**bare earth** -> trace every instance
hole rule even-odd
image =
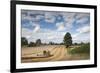
[[[43,62],[47,61],[45,62],[50,61],[60,61],[73,60],[79,60],[86,59],[84,57],[80,56],[76,55],[78,56],[73,56],[68,54],[67,49],[66,50],[65,46],[61,45],[45,45],[47,46],[33,47],[26,47],[22,48],[22,50],[21,57],[22,57],[21,61],[22,63],[35,62]],[[44,50],[49,51],[50,51],[51,56],[45,57],[43,57],[43,52]],[[27,59],[22,59],[25,58],[26,58],[27,56]]]

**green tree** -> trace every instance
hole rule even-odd
[[[30,42],[28,46],[31,47],[33,47],[37,45],[33,42]]]
[[[66,47],[67,48],[72,45],[72,38],[70,33],[68,32],[67,32],[64,37],[64,44]]]
[[[36,41],[36,45],[39,46],[42,44],[40,39],[37,39]]]
[[[21,45],[23,46],[28,45],[28,41],[25,37],[21,37]]]
[[[74,43],[74,45],[78,45],[78,43]]]
[[[55,43],[53,42],[49,42],[49,45],[55,45]]]

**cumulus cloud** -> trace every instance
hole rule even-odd
[[[63,16],[64,21],[62,22],[56,23],[56,27],[57,25],[58,29],[56,29],[60,31],[65,30],[70,30],[73,26],[74,20],[75,22],[75,17],[76,13],[72,13],[68,12],[65,13],[66,12],[60,13],[59,14]]]
[[[78,33],[72,35],[73,41],[73,43],[77,42],[78,43],[85,42],[87,42],[85,43],[90,42],[90,35],[88,34],[76,34]]]
[[[90,26],[86,26],[79,28],[76,30],[78,32],[74,34],[72,36],[74,42],[79,42],[77,43],[84,42],[89,42],[90,40]]]
[[[25,20],[33,21],[36,22],[40,21],[43,17],[42,15],[38,15],[34,17],[32,17],[28,15],[26,16],[22,15],[22,19]]]
[[[20,17],[24,20],[27,20],[37,22],[41,20],[43,17],[44,19],[44,15],[42,11],[41,12],[32,10],[23,10],[20,12],[22,12],[21,16],[23,17]]]
[[[45,12],[45,21],[50,23],[54,23],[55,22],[55,18],[53,14],[50,12]]]
[[[22,28],[22,32],[21,37],[23,37],[27,38],[28,42],[30,42],[32,35],[32,31],[26,28]],[[29,39],[30,39],[30,40],[29,41]]]
[[[86,26],[82,27],[76,30],[77,31],[80,33],[86,33],[90,32],[90,26]]]
[[[71,13],[67,12],[69,13],[62,13],[64,20],[64,22],[67,28],[70,29],[72,28],[73,24],[73,23],[75,20],[74,15],[75,17],[76,13]]]
[[[83,24],[88,21],[88,17],[91,15],[88,13],[78,13],[76,16],[76,21],[77,19],[76,23],[78,23],[82,25]]]
[[[28,43],[29,42],[33,41],[34,43],[37,39],[41,39],[43,43],[49,43],[51,41],[57,43],[57,42],[60,43],[63,41],[63,38],[66,32],[60,32],[51,30],[47,30],[47,32],[45,29],[41,29],[41,32],[36,33],[38,32],[34,32],[26,28],[22,28],[22,37],[26,37],[28,39]],[[48,31],[49,31],[49,32],[48,33]],[[58,39],[59,39],[59,40],[58,41]]]
[[[51,41],[56,43],[60,43],[63,42],[63,38],[66,32],[62,32],[54,31],[56,32],[51,31],[53,32],[48,34],[50,35],[46,35],[48,41],[50,42]]]
[[[30,41],[31,41],[35,42],[37,39],[41,39],[43,41],[41,42],[47,43],[51,41],[53,42],[57,42],[59,43],[63,41],[63,38],[67,31],[72,33],[72,37],[74,42],[77,41],[75,42],[86,41],[84,42],[89,41],[89,35],[90,29],[89,25],[88,27],[89,23],[85,23],[87,24],[83,23],[88,21],[89,13],[84,13],[68,12],[55,12],[43,11],[39,11],[29,10],[31,11],[26,10],[22,10],[22,20],[29,20],[29,23],[26,25],[25,23],[25,26],[29,25],[31,25],[32,29],[29,28],[31,27],[27,28],[29,29],[22,27],[22,36],[27,38],[29,42]],[[80,23],[84,25],[84,26],[81,27],[79,24],[78,29],[75,27],[74,28],[75,24],[74,23],[76,20],[76,23]],[[53,27],[50,27],[49,29],[48,25],[51,25],[47,23],[55,24],[51,26]],[[48,26],[43,26],[41,25],[46,23],[44,22],[47,22],[46,25]],[[73,27],[75,31],[72,31],[72,29]],[[42,20],[43,22],[41,23],[42,22],[38,22]]]
[[[76,18],[76,19],[80,19],[84,17],[89,17],[91,15],[88,13],[77,13]]]
[[[57,29],[57,31],[64,31],[66,28],[64,24],[64,22],[58,22],[60,23],[56,23]]]
[[[43,19],[45,17],[42,15],[38,15],[35,17],[35,21],[36,19],[37,21]]]
[[[76,23],[84,24],[84,23],[88,21],[88,18],[87,17],[83,17],[83,18],[77,20]]]
[[[33,19],[29,16],[24,14],[21,15],[22,20],[31,20]]]
[[[37,22],[42,19],[45,19],[45,22],[52,23],[54,23],[55,19],[55,17],[53,13],[51,12],[39,11],[35,11],[31,10],[31,11],[26,10],[22,10],[22,19],[26,19],[32,21],[36,21]],[[26,13],[27,13],[27,14],[26,15]]]
[[[24,37],[28,39],[28,42],[34,42],[38,39],[44,38],[44,36],[41,35],[42,33],[37,32],[39,33],[36,32],[38,28],[39,27],[35,27],[35,30],[31,30],[26,28],[22,28],[22,37]],[[46,38],[47,37],[45,37],[45,38]]]
[[[38,25],[36,25],[33,31],[34,32],[39,32],[40,28],[40,26]]]

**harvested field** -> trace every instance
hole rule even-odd
[[[79,55],[75,56],[73,56],[69,54],[68,55],[67,47],[66,49],[64,45],[46,45],[46,46],[32,47],[26,47],[22,48],[21,58],[21,62],[23,63],[34,62],[40,62],[55,61],[62,61],[66,60],[64,61],[69,60],[80,60],[85,59],[83,55],[83,57]],[[44,56],[43,51],[49,51],[50,53],[50,55],[45,55]]]

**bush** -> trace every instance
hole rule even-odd
[[[84,44],[79,47],[73,49],[69,51],[69,53],[74,54],[90,54],[90,44],[88,43],[89,44]]]

